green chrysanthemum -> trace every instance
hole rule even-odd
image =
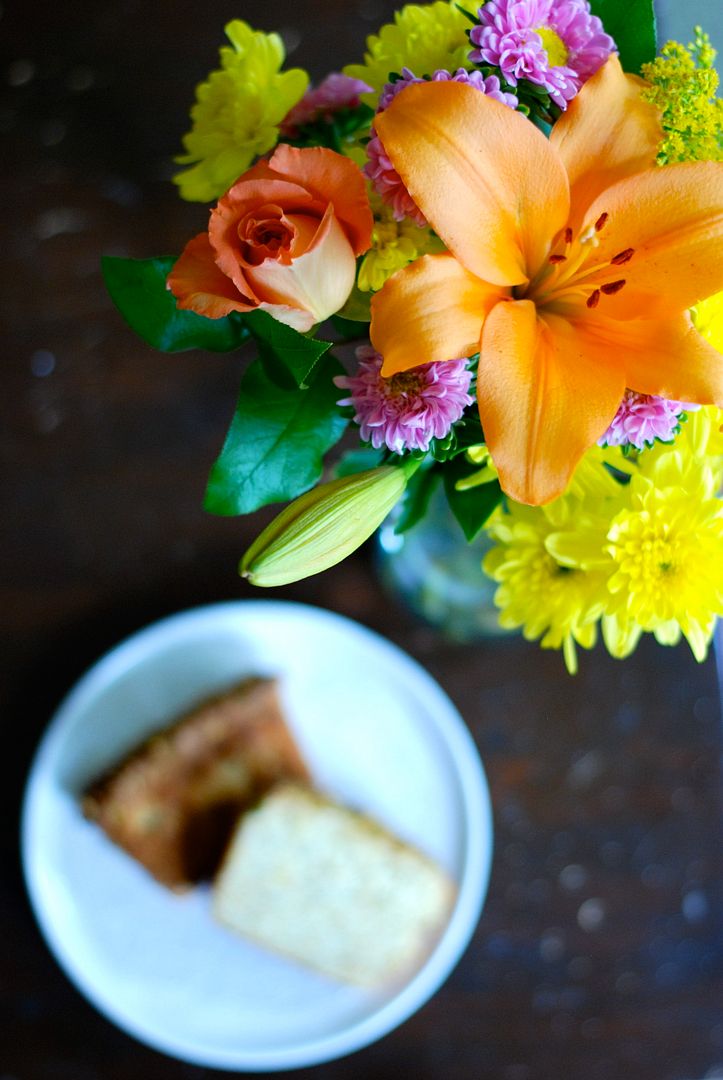
[[[374,93],[362,95],[362,101],[375,108],[381,88],[389,81],[389,73],[400,73],[406,66],[418,76],[430,75],[439,69],[454,71],[461,67],[469,70],[473,66],[468,58],[469,42],[466,32],[470,24],[454,3],[437,0],[429,5],[407,5],[395,14],[395,22],[381,26],[378,35],[369,36],[363,64],[349,65],[343,69],[345,75],[361,79],[374,88]]]
[[[190,166],[173,177],[183,199],[191,201],[212,201],[223,195],[233,183],[251,164],[256,157],[272,149],[278,139],[278,126],[288,112],[302,97],[308,85],[308,75],[300,69],[280,70],[285,58],[284,46],[278,35],[255,31],[241,20],[232,20],[224,29],[232,47],[225,46],[220,49],[221,66],[197,87],[195,103],[191,110],[192,130],[182,139],[186,152],[175,160]]]

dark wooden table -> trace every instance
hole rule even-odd
[[[203,225],[205,209],[181,203],[168,181],[196,81],[214,64],[224,22],[235,15],[286,35],[294,60],[322,76],[332,57],[357,58],[364,38],[393,10],[390,1],[275,3],[171,0],[24,4],[10,0],[2,12],[0,119],[4,142],[0,206],[3,228],[2,484],[2,716],[7,766],[1,797],[0,1079],[15,1080],[200,1080],[213,1072],[179,1063],[138,1044],[97,1014],[68,982],[44,947],[27,903],[19,866],[17,840],[19,801],[32,752],[57,701],[87,666],[122,637],[159,616],[203,602],[253,595],[234,570],[239,556],[266,516],[232,521],[205,516],[200,507],[205,478],[231,416],[242,360],[237,356],[155,355],[124,327],[103,290],[98,270],[101,252],[143,256],[177,251]],[[714,662],[698,666],[684,647],[669,651],[645,644],[623,665],[599,651],[583,657],[579,676],[567,678],[560,659],[516,638],[479,646],[447,643],[382,594],[368,550],[324,576],[281,591],[280,595],[332,608],[386,634],[425,665],[456,702],[475,736],[491,782],[497,844],[489,896],[474,942],[443,989],[415,1017],[377,1044],[348,1058],[310,1071],[324,1080],[407,1075],[419,1080],[612,1080],[700,1080],[723,1075],[723,897],[720,706]]]

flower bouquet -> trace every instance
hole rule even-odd
[[[282,40],[237,20],[228,24],[219,66],[197,90],[176,182],[184,199],[213,203],[207,225],[176,259],[103,260],[108,291],[132,327],[160,350],[233,350],[252,340],[258,352],[243,376],[236,412],[208,485],[205,506],[212,514],[248,514],[269,503],[289,502],[242,557],[240,572],[257,586],[279,585],[327,569],[359,546],[401,500],[396,529],[403,531],[421,519],[439,482],[468,540],[485,530],[495,543],[480,570],[494,578],[501,623],[562,652],[570,671],[576,667],[576,645],[591,648],[599,631],[613,656],[629,655],[644,632],[672,645],[684,635],[701,661],[723,606],[723,411],[723,128],[714,50],[700,28],[690,46],[668,43],[657,56],[652,0],[487,0],[480,8],[439,1],[404,7],[368,41],[365,58],[311,88],[303,70],[285,70]],[[324,471],[324,459],[351,424],[361,444]],[[334,354],[333,343],[359,341],[354,370],[346,371]]]

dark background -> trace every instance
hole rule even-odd
[[[200,510],[205,480],[231,417],[242,362],[238,356],[156,355],[127,330],[104,292],[98,270],[101,252],[139,257],[176,252],[205,223],[205,208],[180,202],[169,180],[196,83],[215,65],[224,22],[235,16],[284,34],[291,60],[320,78],[330,66],[361,57],[364,36],[392,14],[389,0],[193,4],[178,0],[20,4],[5,4],[0,21],[0,88],[3,348],[0,366],[3,511],[0,516],[2,675],[0,708],[5,734],[6,781],[0,794],[0,1080],[199,1080],[213,1073],[155,1054],[115,1029],[80,997],[46,951],[26,902],[17,852],[18,803],[33,750],[58,700],[87,666],[122,637],[159,616],[200,603],[253,595],[236,575],[237,559],[268,515],[248,520],[213,519]],[[671,651],[646,643],[623,665],[598,650],[582,658],[580,675],[569,679],[560,659],[516,638],[472,647],[447,643],[382,594],[368,549],[324,576],[274,594],[327,606],[387,634],[428,667],[456,702],[478,741],[492,787],[497,845],[489,897],[474,942],[444,988],[415,1017],[375,1046],[310,1073],[324,1080],[410,1075],[421,1080],[600,1080],[628,1075],[640,1080],[694,1080],[723,1076],[723,889],[719,696],[713,660],[698,667],[684,646]],[[676,28],[684,41],[695,20],[721,21],[717,2],[678,7]]]

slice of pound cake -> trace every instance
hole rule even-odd
[[[154,735],[86,793],[82,803],[85,815],[98,823],[115,842],[146,867],[160,882],[177,889],[214,875],[239,815],[279,780],[307,780],[309,774],[283,717],[274,680],[254,678],[246,681],[198,706],[165,730]]]
[[[214,913],[221,922],[261,944],[295,958],[337,978],[371,986],[403,976],[423,960],[437,938],[451,910],[455,894],[454,884],[429,858],[399,840],[369,818],[338,805],[299,784],[282,784],[273,789],[256,808],[242,817],[228,849],[214,888]]]

